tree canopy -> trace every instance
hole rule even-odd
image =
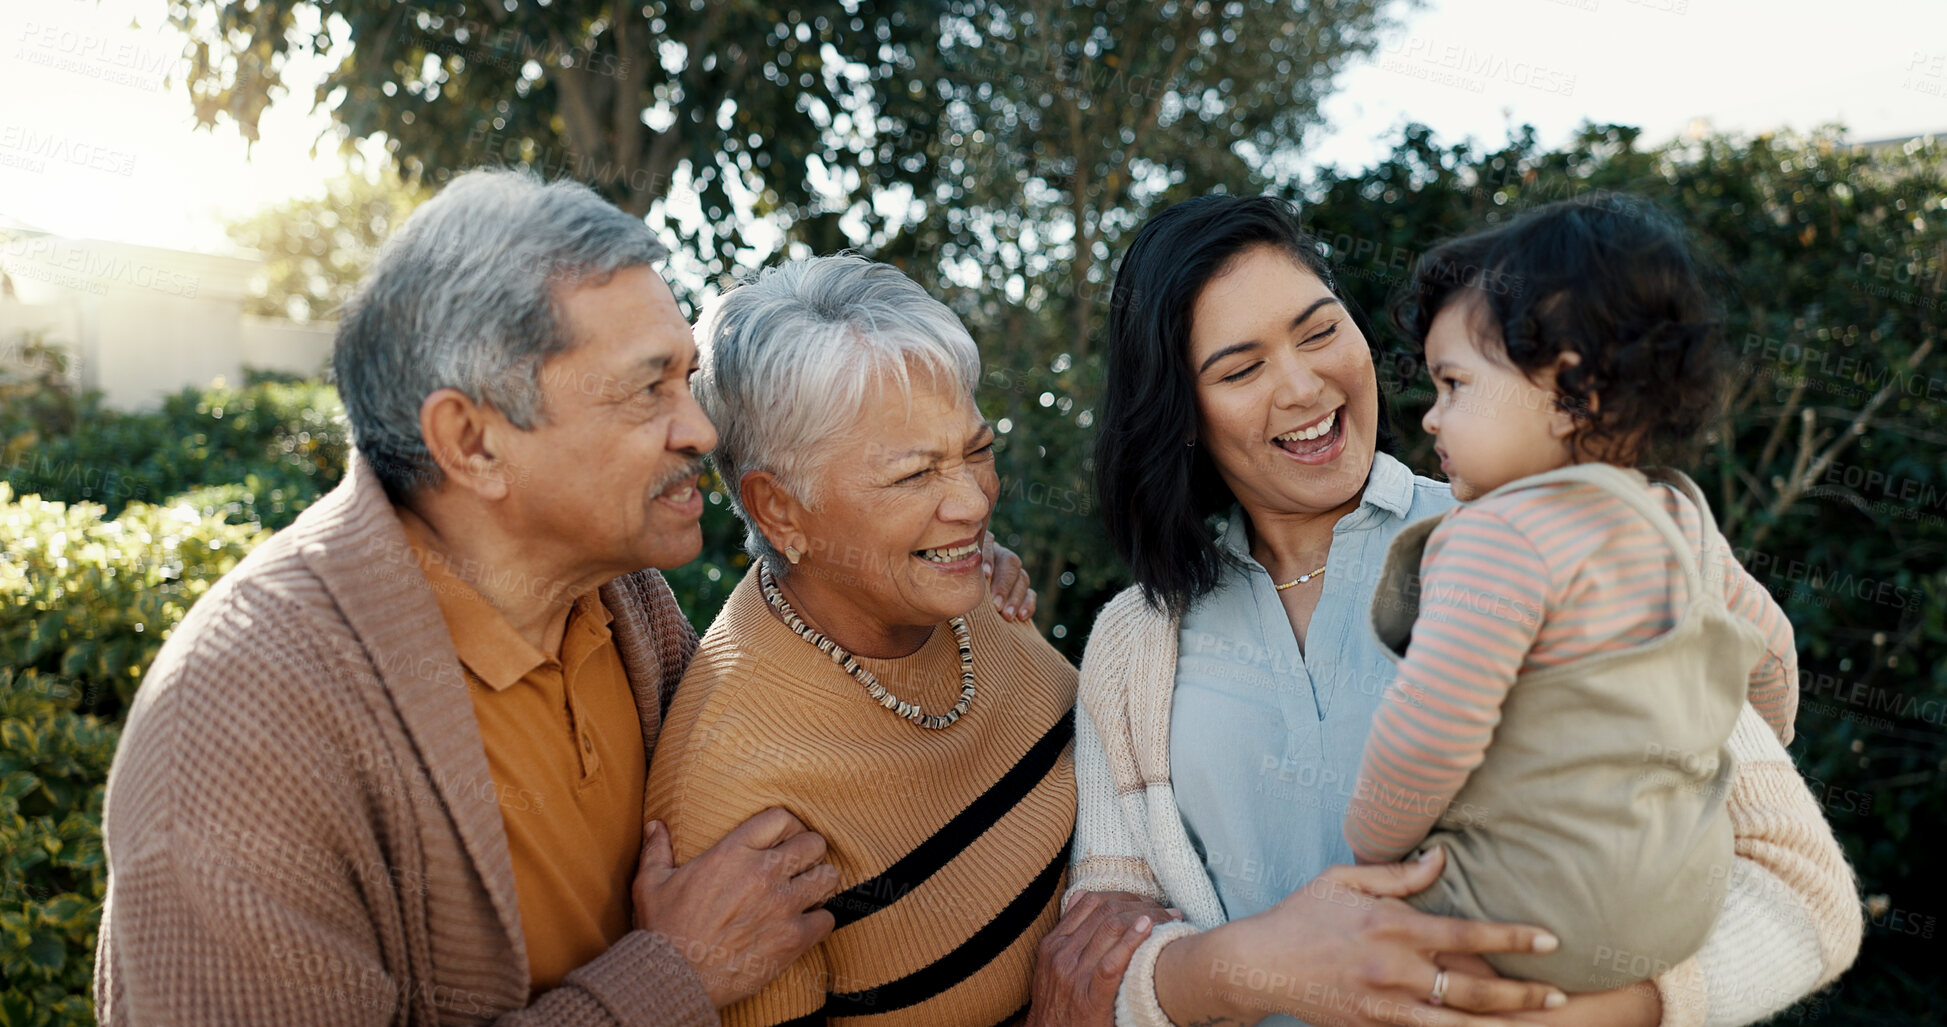
[[[945,256],[993,263],[1024,279],[1046,266],[1076,284],[1098,277],[1105,242],[1136,215],[1126,208],[1171,187],[1249,183],[1255,158],[1296,142],[1345,59],[1374,47],[1391,0],[1345,0],[1335,3],[1187,0],[809,0],[764,4],[735,0],[561,0],[548,4],[451,0],[258,1],[170,0],[170,19],[189,36],[189,85],[199,121],[234,120],[248,139],[283,82],[293,54],[328,54],[335,62],[313,96],[350,142],[382,135],[401,172],[434,184],[473,165],[517,164],[590,183],[627,211],[646,214],[679,187],[701,216],[687,239],[712,274],[762,256],[744,214],[756,214],[819,252],[848,245],[910,254],[943,241],[932,231],[940,208],[959,212]],[[901,210],[883,201],[888,193],[914,199]]]
[[[345,140],[384,139],[398,184],[351,182],[238,226],[239,237],[270,255],[266,310],[328,314],[423,183],[432,186],[475,164],[518,164],[588,182],[629,210],[682,227],[692,271],[717,276],[774,256],[852,248],[898,263],[962,314],[984,351],[983,410],[1003,435],[996,531],[1023,554],[1043,593],[1040,619],[1053,643],[1077,660],[1090,620],[1127,577],[1097,528],[1088,459],[1101,380],[1100,330],[1114,258],[1143,217],[1178,199],[1215,190],[1280,192],[1299,202],[1345,297],[1386,340],[1385,308],[1428,246],[1536,205],[1610,187],[1650,196],[1690,227],[1696,250],[1723,271],[1724,331],[1743,368],[1696,475],[1743,564],[1784,606],[1797,631],[1801,697],[1793,755],[1862,880],[1867,947],[1839,986],[1794,1007],[1792,1019],[1828,1024],[1943,1023],[1935,933],[1947,890],[1926,842],[1947,808],[1947,465],[1947,374],[1940,338],[1947,297],[1947,151],[1930,139],[1863,148],[1837,132],[1645,142],[1628,126],[1591,125],[1557,148],[1522,130],[1503,144],[1442,143],[1416,125],[1374,166],[1288,183],[1272,173],[1279,149],[1300,146],[1338,67],[1371,47],[1388,14],[1385,3],[862,0],[764,5],[742,0],[659,3],[258,0],[170,0],[171,15],[189,36],[197,116],[255,127],[295,53],[329,52],[333,68],[313,98],[331,112]],[[349,440],[328,385],[265,382],[179,394],[157,411],[124,416],[67,393],[58,362],[29,338],[6,346],[39,372],[0,388],[0,716],[0,922],[0,1023],[88,1024],[88,964],[106,891],[98,824],[117,722],[162,640],[218,575],[337,480]],[[748,565],[721,487],[709,492],[703,557],[667,574],[686,612],[705,625]],[[1413,354],[1391,353],[1378,368],[1412,467],[1432,470],[1414,422],[1432,393]]]
[[[1035,439],[1091,420],[1067,394],[1096,373],[1089,354],[1106,310],[1111,253],[1159,205],[1213,189],[1258,190],[1271,157],[1300,143],[1344,63],[1373,49],[1400,4],[1387,0],[854,0],[761,4],[712,0],[522,3],[262,0],[254,5],[171,0],[172,19],[190,36],[192,90],[199,120],[234,119],[250,135],[295,52],[327,53],[337,60],[312,99],[329,111],[348,142],[382,135],[401,172],[433,185],[474,165],[517,164],[586,182],[632,213],[658,212],[678,227],[703,276],[719,276],[770,258],[767,233],[793,254],[852,248],[897,264],[949,302],[974,327],[989,368],[1007,381],[1003,426]],[[1004,493],[1058,497],[1054,506],[1087,509],[1084,456],[1023,445],[1001,453]],[[1058,594],[1076,579],[1066,560],[1094,529],[1071,516],[1020,544],[1042,575],[1044,627],[1057,627]],[[1107,582],[1113,563],[1080,570],[1084,584]],[[701,217],[670,218],[679,206]]]
[[[264,264],[245,309],[260,315],[285,317],[300,322],[334,316],[369,268],[381,245],[429,193],[418,182],[405,182],[388,168],[374,181],[353,173],[331,181],[323,197],[288,200],[228,226],[233,241],[262,253]]]

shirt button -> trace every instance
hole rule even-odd
[[[581,740],[582,747],[585,752],[592,753],[593,749],[592,739],[584,734]]]

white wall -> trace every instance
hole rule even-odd
[[[315,322],[300,324],[283,319],[244,315],[242,319],[242,365],[254,369],[282,371],[309,376],[321,376],[329,367],[336,327],[335,322]]]
[[[101,390],[108,405],[122,410],[149,406],[186,386],[203,387],[219,377],[237,385],[246,366],[312,374],[328,363],[332,324],[299,325],[242,314],[249,279],[260,264],[255,258],[216,256],[157,248],[16,232],[0,241],[0,265],[18,298],[0,298],[0,349],[7,349],[22,331],[43,331],[48,342],[69,350],[71,374],[80,388]]]
[[[0,369],[16,373],[22,377],[37,377],[48,370],[38,359],[29,359],[25,351],[26,339],[23,333],[36,333],[49,342],[59,339],[71,340],[79,337],[80,325],[79,311],[74,305],[63,303],[29,303],[17,298],[0,295]],[[67,377],[70,383],[78,387],[80,383],[79,370],[74,354],[69,352],[67,363]]]

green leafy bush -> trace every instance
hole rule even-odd
[[[1695,470],[1746,565],[1778,595],[1799,632],[1803,697],[1794,751],[1869,894],[1867,947],[1840,986],[1792,1010],[1793,1022],[1919,1024],[1947,1020],[1947,1000],[1930,984],[1947,921],[1947,887],[1928,861],[1947,800],[1947,626],[1947,366],[1938,337],[1947,300],[1947,154],[1935,143],[1866,152],[1828,136],[1709,139],[1639,150],[1634,129],[1593,125],[1568,147],[1546,151],[1526,132],[1499,148],[1441,147],[1417,127],[1372,169],[1326,175],[1301,195],[1311,227],[1329,246],[1343,292],[1377,322],[1415,257],[1435,242],[1540,203],[1610,187],[1652,195],[1693,229],[1700,249],[1728,272],[1727,334],[1746,367],[1710,458]],[[51,371],[25,383],[0,382],[0,870],[0,1023],[87,1023],[87,985],[103,881],[98,838],[101,791],[124,705],[167,631],[238,557],[338,482],[348,450],[341,408],[329,385],[269,380],[177,394],[155,411],[121,415],[60,391]],[[1042,626],[1076,659],[1095,611],[1126,578],[1097,530],[1087,462],[1100,383],[1100,341],[1076,337],[1052,306],[942,287],[982,344],[988,363],[979,401],[991,420],[1007,419],[996,530],[1024,554],[1043,594]],[[748,566],[721,481],[706,487],[702,557],[667,574],[685,610],[702,630]],[[1418,365],[1401,355],[1379,367],[1413,467],[1431,467],[1416,421],[1431,392]]]
[[[96,396],[79,397],[72,429],[56,432],[17,417],[0,417],[0,479],[12,485],[15,494],[104,504],[110,517],[131,501],[159,502],[197,487],[242,484],[254,514],[272,529],[286,525],[306,506],[334,485],[342,474],[349,451],[349,430],[334,388],[323,383],[255,380],[240,388],[186,389],[166,399],[158,410],[127,414],[102,408]]]
[[[49,502],[33,496],[18,499],[0,482],[0,725],[0,982],[0,1024],[88,1024],[94,1019],[87,997],[106,871],[100,838],[103,795],[123,710],[159,647],[194,602],[268,534],[250,518],[241,485],[190,492],[166,505],[129,504],[112,520],[98,504]]]
[[[0,566],[0,665],[79,692],[76,709],[113,715],[125,706],[167,634],[201,595],[267,534],[251,515],[244,487],[234,485],[189,492],[165,505],[131,504],[112,520],[98,504],[49,502],[33,495],[14,500],[8,486],[0,482],[0,550],[7,558]]]
[[[0,667],[0,980],[0,1021],[9,1024],[87,1024],[93,1022],[89,992],[96,933],[106,886],[106,866],[100,837],[103,791],[120,728],[102,718],[77,713],[67,704],[82,691],[59,679]]]

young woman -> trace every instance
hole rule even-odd
[[[1747,1023],[1762,1019],[1836,976],[1856,954],[1860,925],[1850,871],[1818,808],[1770,731],[1738,732],[1728,808],[1740,855],[1728,873],[1726,904],[1699,953],[1641,987],[1566,997],[1548,985],[1498,979],[1479,954],[1554,951],[1560,942],[1534,927],[1429,916],[1399,901],[1438,879],[1444,859],[1356,868],[1342,829],[1372,718],[1395,671],[1368,625],[1368,611],[1388,544],[1408,524],[1454,506],[1446,484],[1415,476],[1391,454],[1371,347],[1333,288],[1330,269],[1287,205],[1274,199],[1213,196],[1181,203],[1150,220],[1124,257],[1115,285],[1097,470],[1105,527],[1136,581],[1099,614],[1081,670],[1077,725],[1078,830],[1071,890],[1131,891],[1184,911],[1187,922],[1158,925],[1134,956],[1120,988],[1119,1023],[1248,1024],[1279,1013],[1323,1023],[1478,1025],[1537,1019],[1577,1024]]]

